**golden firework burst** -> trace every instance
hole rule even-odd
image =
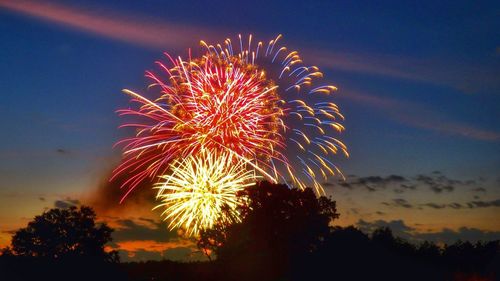
[[[160,202],[155,208],[164,208],[162,215],[169,223],[169,229],[182,228],[188,236],[197,236],[200,230],[212,228],[216,222],[230,223],[240,220],[240,215],[237,208],[243,198],[238,198],[238,193],[255,182],[256,176],[253,169],[247,169],[247,162],[226,153],[217,153],[207,150],[202,150],[201,153],[177,160],[172,166],[171,174],[160,176],[164,180],[154,187],[158,189],[157,198]]]

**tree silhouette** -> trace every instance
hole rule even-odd
[[[394,235],[389,228],[378,228],[372,234],[364,233],[355,227],[332,226],[331,222],[338,218],[335,201],[324,197],[317,198],[311,189],[302,190],[290,189],[284,185],[262,182],[244,191],[248,199],[241,208],[242,222],[230,225],[219,224],[213,229],[202,232],[198,245],[207,254],[213,252],[217,259],[205,262],[187,263],[164,260],[143,262],[115,263],[115,254],[106,253],[103,246],[111,240],[112,229],[105,225],[95,224],[96,214],[88,207],[50,210],[37,217],[24,228],[15,233],[11,247],[0,250],[0,280],[128,280],[133,281],[156,280],[257,280],[372,280],[441,281],[500,280],[500,241],[470,243],[460,241],[450,245],[439,246],[431,242],[422,242],[416,245]]]
[[[247,196],[248,202],[241,208],[242,222],[228,226],[220,225],[211,230],[202,232],[198,245],[201,249],[209,249],[216,254],[218,262],[226,264],[233,272],[226,271],[226,274],[233,274],[239,278],[267,280],[278,280],[287,276],[295,266],[299,264],[318,248],[330,233],[330,223],[339,216],[336,209],[336,202],[326,197],[317,198],[311,189],[300,190],[289,188],[285,185],[262,182],[245,190],[243,195]]]
[[[90,207],[82,206],[79,208],[73,206],[66,209],[52,209],[40,215],[35,217],[33,221],[29,222],[27,227],[18,230],[14,235],[12,239],[12,251],[14,255],[21,256],[46,258],[83,257],[90,257],[107,261],[118,261],[118,256],[116,252],[106,252],[104,248],[106,244],[111,241],[111,234],[113,230],[105,224],[95,224],[96,214]]]

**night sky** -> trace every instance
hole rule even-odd
[[[120,92],[123,87],[144,93],[148,81],[144,76],[144,70],[154,69],[154,61],[162,58],[162,52],[185,55],[189,47],[198,48],[200,39],[211,42],[241,34],[252,34],[256,40],[268,41],[283,33],[284,44],[299,51],[306,63],[319,66],[330,82],[340,89],[330,98],[339,105],[346,118],[341,138],[349,146],[350,159],[336,158],[337,162],[347,176],[346,181],[332,180],[325,184],[327,192],[337,201],[341,215],[338,225],[355,225],[364,230],[389,224],[398,235],[417,241],[424,239],[447,243],[460,239],[500,239],[500,26],[498,1],[331,1],[122,1],[0,1],[0,247],[9,245],[12,231],[24,226],[34,216],[49,208],[85,204],[93,206],[101,219],[116,229],[113,248],[121,250],[125,261],[163,257],[184,260],[200,257],[192,253],[193,243],[166,229],[148,196],[149,190],[138,192],[124,205],[118,205],[120,190],[107,182],[111,169],[120,161],[120,151],[112,145],[128,133],[116,128],[122,123],[114,111],[128,105],[128,98]]]

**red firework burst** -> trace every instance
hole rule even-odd
[[[135,137],[122,140],[119,144],[124,144],[124,161],[114,170],[114,177],[125,174],[128,179],[121,185],[128,188],[122,200],[145,178],[156,178],[167,173],[173,160],[197,154],[201,150],[207,149],[213,154],[229,155],[237,161],[242,161],[269,180],[290,183],[300,188],[312,185],[320,195],[323,191],[320,181],[341,173],[332,160],[332,156],[341,151],[348,157],[347,147],[333,135],[342,131],[345,127],[338,121],[344,118],[336,104],[323,97],[336,91],[336,87],[328,84],[315,85],[323,76],[318,67],[304,65],[297,51],[288,52],[286,47],[276,46],[280,36],[270,41],[266,48],[261,41],[252,48],[252,35],[248,39],[248,44],[244,44],[239,35],[239,51],[235,51],[230,39],[226,39],[223,44],[209,45],[201,40],[201,44],[205,49],[204,55],[199,58],[184,60],[180,57],[174,59],[167,54],[171,67],[158,61],[161,71],[159,75],[149,72],[145,73],[161,91],[156,99],[148,99],[129,90],[124,90],[138,107],[118,111],[120,115],[131,115],[141,121],[122,125],[136,129]]]
[[[237,59],[229,63],[216,57],[207,55],[197,60],[184,61],[180,58],[171,60],[173,67],[169,68],[162,63],[158,63],[168,76],[168,81],[163,81],[159,76],[149,72],[147,74],[161,90],[161,96],[153,102],[131,91],[124,90],[133,97],[133,101],[140,104],[140,108],[119,110],[119,115],[133,115],[142,117],[143,122],[126,124],[122,126],[137,128],[137,136],[118,142],[125,144],[124,151],[125,159],[115,171],[115,175],[127,172],[133,175],[122,184],[129,187],[127,194],[144,179],[165,173],[172,159],[195,154],[203,148],[217,152],[228,152],[234,156],[245,160],[256,169],[265,173],[263,167],[269,167],[267,159],[271,158],[287,161],[275,148],[283,146],[282,137],[279,132],[280,127],[284,126],[281,117],[284,113],[279,105],[280,101],[276,93],[276,86],[266,78],[265,72],[252,65],[244,65]]]

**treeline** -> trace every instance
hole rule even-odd
[[[260,261],[251,261],[256,255],[230,261],[217,260],[210,262],[176,262],[168,260],[124,263],[104,261],[99,258],[87,257],[78,257],[48,258],[15,256],[7,253],[0,256],[0,280],[112,280],[135,281],[158,280],[172,281],[181,280],[323,280],[431,280],[476,281],[499,280],[498,276],[500,267],[499,241],[481,243],[459,242],[441,247],[429,242],[414,245],[402,239],[394,237],[388,228],[377,229],[372,235],[368,235],[353,227],[341,228],[336,226],[321,248],[307,256],[297,257],[288,269],[277,272],[279,261],[263,264],[256,269],[255,264]]]
[[[308,255],[294,257],[287,269],[280,268],[281,260],[288,257],[275,256],[276,262],[263,263],[263,260],[257,260],[262,253],[243,257],[236,257],[232,260],[216,260],[212,262],[197,262],[187,263],[168,261],[154,261],[123,263],[121,267],[130,280],[138,281],[155,280],[277,280],[416,280],[482,281],[499,280],[500,261],[499,248],[499,241],[494,241],[481,243],[459,242],[441,247],[431,242],[425,242],[415,245],[394,236],[389,228],[381,228],[368,235],[353,227],[335,227],[321,247]]]
[[[115,252],[105,252],[104,247],[111,239],[111,229],[104,225],[96,225],[94,212],[88,207],[51,210],[36,218],[13,236],[12,247],[3,250],[0,260],[0,280],[169,280],[255,280],[259,281],[298,280],[423,280],[476,281],[499,280],[500,260],[499,241],[474,243],[460,242],[440,247],[430,242],[415,244],[394,236],[389,228],[381,228],[368,235],[353,227],[333,227],[332,223],[338,218],[335,201],[325,197],[317,198],[311,190],[290,189],[286,186],[262,182],[246,190],[244,195],[251,200],[240,210],[243,218],[241,223],[226,225],[218,225],[213,229],[202,233],[197,246],[208,255],[213,261],[184,263],[165,260],[134,263],[120,263]]]

